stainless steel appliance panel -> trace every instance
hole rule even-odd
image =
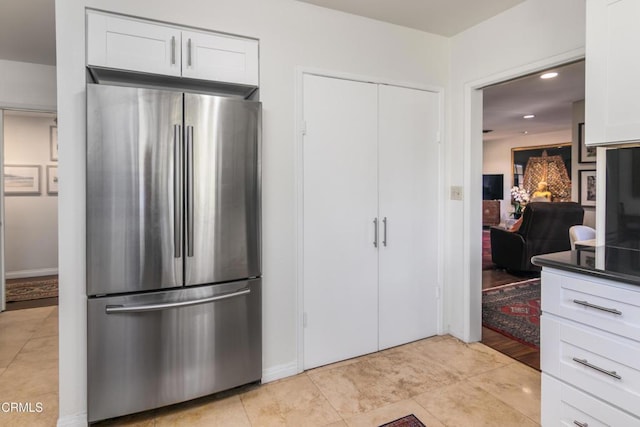
[[[186,213],[185,285],[193,285],[260,276],[260,138],[261,103],[206,95],[185,94],[185,103]]]
[[[87,90],[87,294],[91,295],[142,291],[183,285],[182,233],[182,171],[180,166],[183,95],[179,92],[175,92],[89,84]]]
[[[90,422],[150,409],[191,399],[259,380],[261,376],[261,279],[230,283],[135,295],[95,298],[90,298],[88,304],[88,413]]]

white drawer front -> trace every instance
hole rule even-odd
[[[599,281],[586,276],[579,276],[563,275],[542,271],[542,310],[556,315],[635,340],[640,341],[640,287],[616,284],[606,281]]]
[[[631,427],[640,426],[640,419],[628,414],[597,399],[548,375],[542,374],[542,407],[541,422],[542,426],[571,426],[606,427],[610,426]]]
[[[637,413],[640,407],[640,345],[636,342],[612,335],[546,314],[541,317],[541,366],[543,371],[579,388],[631,413]]]

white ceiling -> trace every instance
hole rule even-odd
[[[54,0],[0,0],[0,59],[49,65],[55,65],[55,35]]]
[[[556,78],[544,80],[539,77],[543,72],[487,88],[483,92],[483,129],[492,129],[491,133],[484,133],[483,141],[510,139],[523,136],[524,131],[530,137],[537,134],[572,129],[572,104],[576,101],[583,100],[585,95],[585,80],[584,61],[574,63],[547,71],[556,71],[560,74]],[[535,119],[523,119],[525,114],[535,114]]]
[[[449,37],[454,35],[510,8],[525,0],[297,0],[304,2],[349,13]]]

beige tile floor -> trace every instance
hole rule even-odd
[[[413,413],[428,427],[457,426],[538,426],[540,421],[540,373],[479,343],[465,344],[447,335],[423,340],[377,353],[311,370],[299,375],[260,386],[252,385],[183,404],[105,422],[100,425],[178,426],[376,426]],[[57,307],[47,307],[0,313],[0,402],[40,402],[44,406],[41,413],[7,413],[0,411],[0,426],[54,426],[57,418]]]

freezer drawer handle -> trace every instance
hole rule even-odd
[[[585,366],[610,376],[619,380],[623,378],[614,371],[609,371],[603,368],[597,366],[590,363],[585,359],[581,359],[574,357],[573,356],[572,360]]]
[[[622,315],[622,312],[614,308],[609,308],[593,304],[586,301],[583,301],[575,299],[572,301],[576,304],[591,308],[597,309],[603,311],[618,315]]]
[[[186,301],[171,303],[150,304],[134,306],[110,305],[106,305],[106,314],[142,312],[163,310],[173,308],[184,307],[208,303],[227,299],[247,295],[252,291],[248,288],[241,289],[242,290],[226,294],[201,299]]]

